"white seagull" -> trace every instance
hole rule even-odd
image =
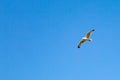
[[[91,42],[93,40],[91,39],[90,38],[90,34],[96,30],[93,29],[89,31],[86,35],[86,36],[81,39],[78,45],[78,48],[80,48],[83,42],[84,43],[86,41],[87,41]]]

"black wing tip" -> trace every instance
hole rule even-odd
[[[95,31],[95,29],[92,29],[92,31]]]
[[[77,47],[80,48],[80,46]]]

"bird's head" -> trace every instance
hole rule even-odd
[[[87,40],[90,42],[92,42],[92,39]]]

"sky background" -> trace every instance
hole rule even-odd
[[[0,0],[0,80],[120,80],[120,36],[120,0]],[[80,39],[85,36],[86,32],[92,29],[95,29],[95,32],[90,36],[93,40],[91,43],[89,42],[84,43],[80,49],[77,48],[77,45]]]

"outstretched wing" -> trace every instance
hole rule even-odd
[[[95,29],[91,30],[86,34],[86,38],[89,38],[91,33],[96,30],[93,30]]]
[[[79,42],[78,47],[79,48],[80,48],[82,44],[83,43],[87,40],[85,39],[83,39]]]

